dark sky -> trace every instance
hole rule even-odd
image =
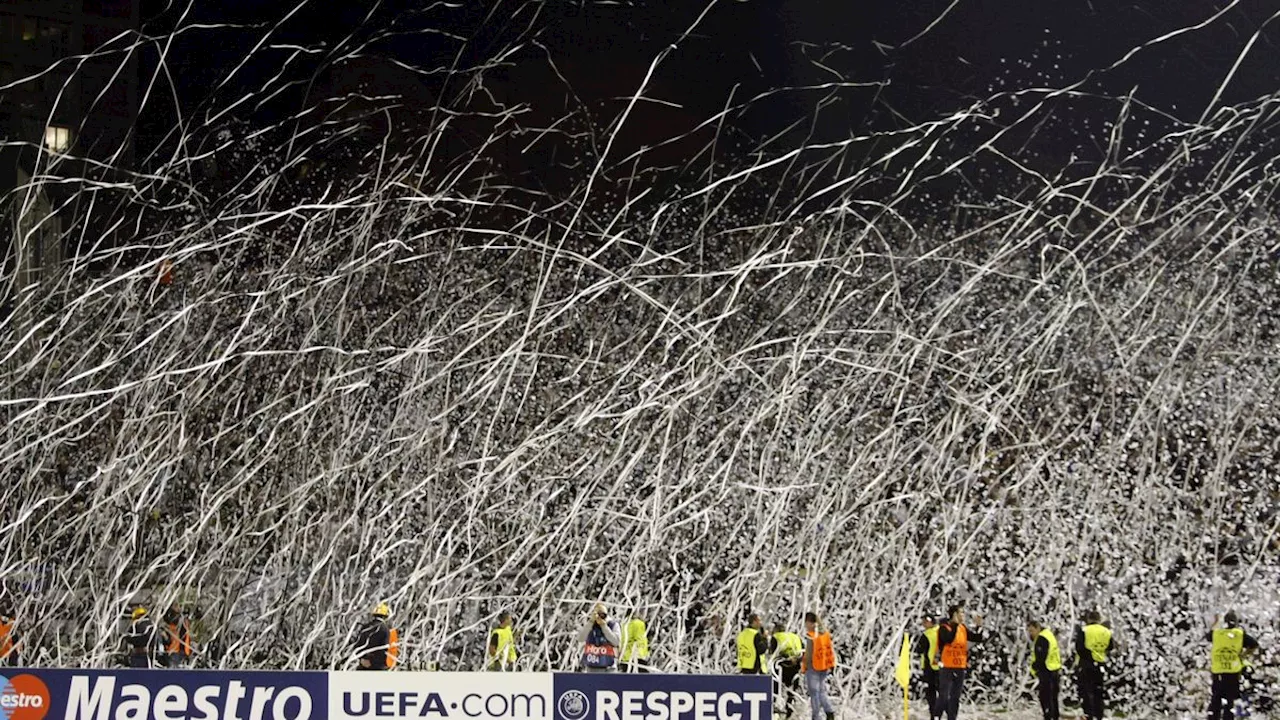
[[[1280,0],[1246,0],[1207,28],[1150,47],[1114,70],[1105,70],[1128,51],[1163,34],[1205,21],[1226,3],[1201,0],[1059,0],[1052,2],[1017,0],[721,0],[659,69],[650,93],[702,117],[721,109],[730,97],[739,100],[773,89],[838,82],[886,83],[880,87],[848,88],[823,109],[816,138],[839,138],[867,130],[933,119],[1000,91],[1062,85],[1087,77],[1085,91],[1113,97],[1133,92],[1138,99],[1189,120],[1198,117],[1250,39],[1280,7]],[[582,97],[631,94],[654,56],[679,38],[707,5],[666,0],[601,2],[484,0],[457,9],[430,1],[346,2],[315,0],[304,5],[271,39],[278,44],[329,48],[353,34],[358,44],[380,37],[366,48],[425,68],[446,67],[459,56],[463,64],[489,59],[514,42],[535,39],[547,48]],[[183,35],[170,57],[178,72],[179,94],[190,104],[202,99],[296,3],[271,0],[196,0],[186,22],[260,24],[245,30],[205,30]],[[1227,89],[1226,102],[1246,101],[1280,90],[1279,22],[1273,22],[1255,44]],[[761,136],[800,116],[809,115],[829,90],[787,90],[741,120],[747,130]],[[218,105],[278,74],[291,50],[263,51],[223,88]],[[165,32],[185,3],[148,0],[143,10],[153,32]],[[324,52],[292,59],[288,70],[305,76],[305,68],[325,58]],[[547,99],[560,91],[546,84]]]

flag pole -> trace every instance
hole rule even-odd
[[[909,720],[909,688],[911,676],[911,668],[909,634],[904,631],[901,648],[895,674],[895,678],[903,690],[903,720]]]

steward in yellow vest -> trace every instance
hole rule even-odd
[[[939,685],[938,636],[939,629],[931,613],[926,613],[922,618],[923,633],[916,640],[913,651],[919,658],[926,701],[930,710],[936,705]]]
[[[633,615],[623,628],[623,647],[621,657],[620,668],[621,672],[648,672],[649,660],[649,642],[646,625],[643,619],[637,615]]]
[[[1059,720],[1060,714],[1059,698],[1060,694],[1059,672],[1062,667],[1061,656],[1058,641],[1051,631],[1036,621],[1030,621],[1027,625],[1028,634],[1033,643],[1033,649],[1031,663],[1031,672],[1038,682],[1038,695],[1044,720]]]
[[[1214,626],[1205,638],[1211,642],[1212,695],[1209,711],[1210,720],[1233,718],[1235,702],[1240,698],[1240,677],[1246,666],[1247,657],[1258,650],[1258,642],[1240,627],[1239,619],[1235,612],[1228,612],[1220,625],[1216,616]]]
[[[1096,611],[1091,611],[1085,614],[1085,625],[1075,634],[1075,650],[1079,668],[1079,675],[1078,679],[1082,710],[1087,720],[1103,720],[1105,706],[1105,669],[1113,641],[1112,631],[1102,624],[1101,614]]]
[[[769,641],[769,653],[775,672],[775,698],[781,697],[784,703],[786,719],[791,717],[799,690],[799,675],[804,653],[804,642],[798,634],[787,632],[781,623],[776,623]]]
[[[762,630],[762,621],[758,615],[752,613],[748,620],[748,626],[739,633],[736,640],[737,667],[740,674],[765,674],[764,659],[768,651],[768,638]]]
[[[512,618],[509,612],[502,612],[499,616],[499,625],[491,630],[487,646],[487,657],[486,670],[491,671],[513,671],[518,656]]]

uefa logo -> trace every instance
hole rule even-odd
[[[46,684],[34,675],[22,674],[10,678],[0,675],[0,720],[44,720],[49,710],[50,694]]]
[[[558,700],[557,707],[562,717],[566,720],[583,720],[589,712],[589,700],[583,692],[575,689],[562,693]]]

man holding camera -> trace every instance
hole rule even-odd
[[[578,640],[583,643],[582,668],[584,672],[612,672],[616,670],[617,655],[622,643],[618,623],[608,618],[605,606],[601,603],[597,603],[579,633]]]

